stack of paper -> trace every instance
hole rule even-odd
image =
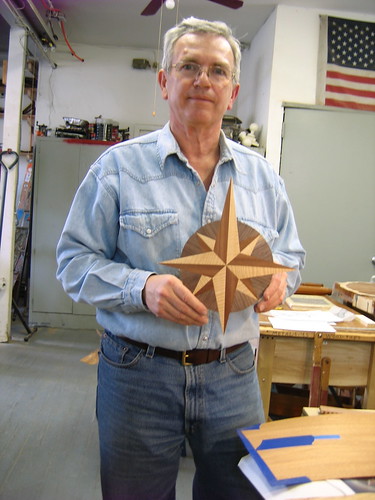
[[[241,459],[239,466],[244,475],[248,478],[265,500],[276,500],[307,499],[333,497],[339,497],[352,495],[356,492],[341,480],[336,480],[314,481],[293,486],[277,485],[272,486],[265,477],[253,457],[249,454]]]
[[[333,306],[328,310],[297,311],[285,310],[273,310],[267,313],[269,321],[272,323],[273,328],[281,330],[302,331],[325,332],[335,332],[334,324],[344,321],[350,321],[354,319],[355,315],[346,309],[337,306]]]

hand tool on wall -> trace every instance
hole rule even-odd
[[[19,160],[19,155],[14,151],[10,149],[0,152],[0,182],[4,170],[5,174],[4,180],[1,185],[3,185],[1,199],[2,200],[1,204],[0,233],[0,246],[1,248],[2,233],[4,216],[4,212],[6,195],[8,175],[8,172],[16,166]],[[5,161],[5,157],[9,157],[6,163]],[[14,158],[11,160],[12,156]]]

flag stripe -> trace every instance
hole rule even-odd
[[[344,94],[348,94],[357,96],[375,98],[375,91],[369,91],[357,89],[353,89],[353,88],[330,85],[326,85],[326,90],[330,92],[340,93]]]
[[[327,71],[340,72],[338,73],[350,75],[355,74],[356,76],[369,77],[375,77],[375,70],[367,69],[361,69],[357,67],[355,69],[342,66],[339,66],[335,64],[326,64],[326,67]]]
[[[367,84],[360,83],[348,81],[349,80],[343,80],[331,78],[327,78],[326,83],[326,85],[337,85],[353,89],[366,90],[370,89],[371,90],[375,90],[375,86],[370,86]]]
[[[329,106],[333,106],[352,109],[359,110],[371,111],[375,111],[375,104],[371,105],[361,104],[357,102],[342,101],[334,99],[328,98],[325,99],[325,104]]]
[[[334,99],[339,101],[356,102],[359,104],[370,105],[375,103],[373,98],[369,98],[356,96],[353,96],[349,94],[343,94],[331,92],[326,92],[326,98]]]
[[[367,84],[374,84],[375,86],[375,77],[365,77],[354,74],[345,74],[341,72],[337,71],[332,71],[328,70],[327,73],[327,77],[331,78],[335,78],[349,81],[362,83]]]

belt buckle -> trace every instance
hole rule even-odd
[[[181,361],[183,366],[190,366],[194,364],[187,361],[187,357],[189,356],[189,352],[188,354],[187,351],[183,351],[182,354],[182,356]]]

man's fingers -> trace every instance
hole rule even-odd
[[[189,289],[188,289],[180,282],[176,288],[174,289],[175,295],[178,301],[177,307],[181,312],[188,313],[192,311],[200,316],[203,315],[207,315],[207,309],[201,301],[195,297]]]
[[[172,275],[153,275],[148,278],[145,287],[145,291],[144,295],[147,306],[156,316],[181,324],[190,325],[202,325],[207,323],[208,319],[207,315],[208,313],[207,309],[178,278]]]
[[[170,312],[176,322],[183,324],[191,324],[200,325],[205,324],[208,320],[208,312],[206,307],[188,289],[180,282],[179,282],[173,290],[172,301],[173,308]]]
[[[281,272],[273,275],[270,284],[264,292],[263,297],[255,307],[255,311],[259,313],[265,312],[275,308],[282,303],[285,297],[287,281],[287,272]]]

